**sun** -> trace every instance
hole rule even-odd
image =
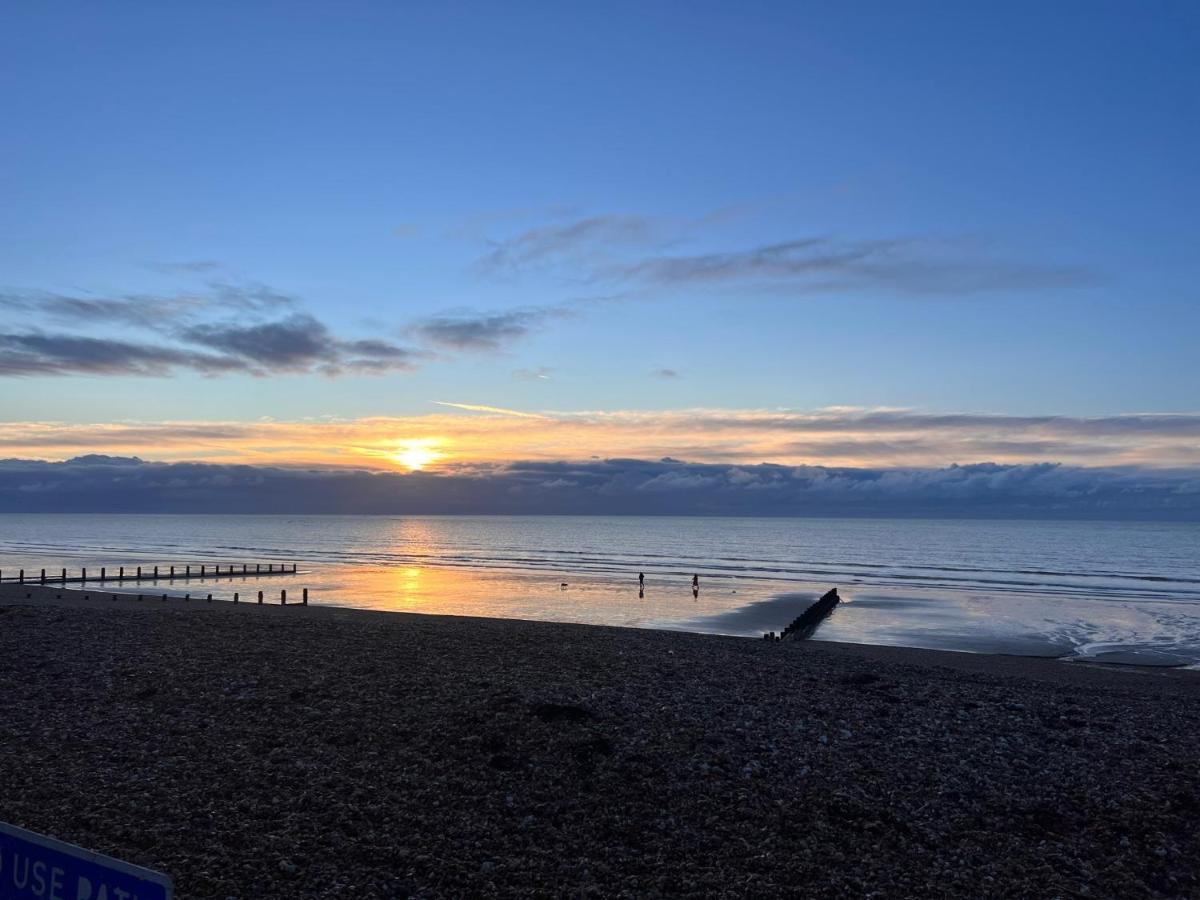
[[[420,471],[445,455],[433,448],[431,441],[423,440],[408,441],[398,450],[391,454],[391,458],[412,471]]]

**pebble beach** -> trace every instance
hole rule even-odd
[[[337,897],[1195,897],[1200,889],[1200,675],[1196,671],[1107,667],[1024,658],[826,643],[773,642],[690,633],[310,607],[127,599],[72,590],[0,587],[0,820],[164,872],[182,898]]]

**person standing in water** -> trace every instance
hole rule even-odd
[[[644,572],[640,572],[638,577],[639,581],[639,590],[644,589],[644,585],[645,577]]]

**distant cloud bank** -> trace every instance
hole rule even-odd
[[[90,455],[55,463],[13,459],[0,461],[0,512],[378,514],[565,514],[961,517],[1131,519],[1200,521],[1200,472],[1086,468],[1049,464],[1003,465],[989,463],[931,469],[888,469],[688,463],[675,460],[608,459],[579,462],[518,462],[444,474],[189,463],[152,463],[133,458]]]

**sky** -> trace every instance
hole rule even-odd
[[[645,485],[662,476],[645,466],[669,457],[698,509],[714,494],[711,465],[748,491],[754,466],[943,473],[988,463],[1029,474],[1051,465],[1097,478],[1093,500],[1131,471],[1178,507],[1200,511],[1200,361],[1200,225],[1200,7],[1190,2],[1062,2],[1050,3],[275,3],[7,5],[0,19],[0,454],[16,474],[1,508],[84,503],[52,496],[44,467],[84,456],[79,472],[126,471],[97,457],[137,457],[149,464],[370,470],[451,492],[456,480],[515,478],[516,467],[629,465]],[[580,509],[601,489],[581,475]],[[805,511],[792,494],[771,512]]]

